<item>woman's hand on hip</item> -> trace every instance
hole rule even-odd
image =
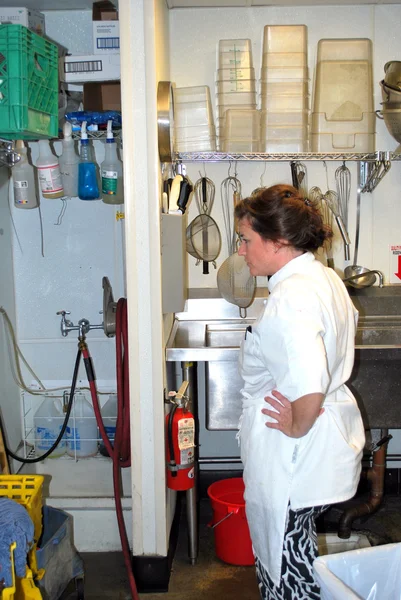
[[[273,422],[269,421],[265,423],[266,427],[279,430],[290,438],[300,438],[307,434],[316,420],[324,411],[322,404],[324,399],[324,395],[320,393],[307,394],[292,402],[275,389],[271,393],[273,397],[268,396],[264,398],[266,402],[271,408],[263,408],[261,412],[275,420]]]

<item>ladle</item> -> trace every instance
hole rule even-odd
[[[376,281],[376,273],[364,267],[357,265],[359,242],[360,225],[361,191],[361,174],[360,169],[363,167],[359,167],[358,172],[357,197],[356,224],[354,255],[353,265],[347,266],[344,270],[344,280],[352,286],[359,289],[372,286]],[[366,273],[365,277],[362,273]]]

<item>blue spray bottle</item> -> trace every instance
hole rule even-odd
[[[81,200],[95,200],[100,198],[97,170],[97,166],[94,159],[93,149],[89,143],[86,127],[86,121],[83,121],[81,128],[81,137],[80,160],[78,174],[78,195]]]

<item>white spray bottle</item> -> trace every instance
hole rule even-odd
[[[108,204],[121,204],[124,202],[123,183],[123,168],[121,160],[117,157],[117,149],[112,130],[112,122],[110,119],[107,124],[107,135],[105,147],[105,158],[101,166],[102,190],[102,201]]]
[[[70,197],[78,197],[78,173],[79,157],[75,150],[75,144],[72,138],[72,126],[70,122],[65,122],[63,129],[62,153],[59,157],[59,162],[61,175],[65,196]]]

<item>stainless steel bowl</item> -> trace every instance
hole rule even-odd
[[[387,109],[384,105],[381,111],[381,115],[389,132],[396,141],[400,144],[401,142],[401,108],[391,109]]]
[[[384,69],[385,73],[384,80],[385,84],[393,88],[401,90],[401,61],[390,61],[385,64]]]
[[[372,286],[376,281],[376,274],[371,272],[371,270],[361,266],[353,265],[355,266],[347,266],[344,271],[344,275],[345,277],[343,281],[347,283],[353,287],[359,289]],[[354,277],[354,279],[349,279]],[[366,273],[366,275],[363,274]]]
[[[382,99],[384,103],[401,103],[401,90],[395,89],[387,85],[383,79],[380,83],[380,85],[382,89]]]

